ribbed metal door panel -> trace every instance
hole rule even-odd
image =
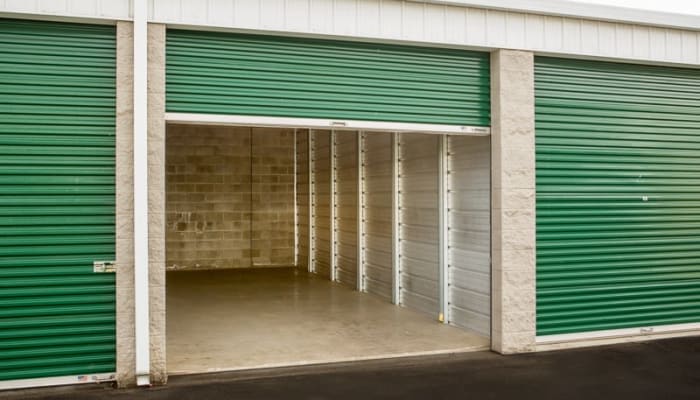
[[[700,70],[683,69],[543,58],[536,58],[537,299],[537,334],[543,335],[700,322]]]
[[[26,21],[0,20],[0,380],[9,380],[115,372],[115,274],[94,274],[93,260],[115,260],[115,179],[115,27]]]
[[[311,130],[311,135],[313,139],[313,167],[313,235],[314,239],[313,248],[313,258],[314,272],[326,278],[331,278],[331,253],[332,249],[331,236],[332,225],[330,208],[331,182],[332,177],[330,155],[330,131],[324,130]]]
[[[392,192],[392,134],[384,132],[366,132],[364,140],[364,175],[365,179],[363,183],[364,227],[364,266],[366,291],[391,301],[392,293]]]
[[[460,50],[256,35],[177,30],[168,30],[166,56],[166,111],[174,112],[299,117],[489,126],[490,122],[489,73],[488,53],[479,53]]]
[[[449,304],[448,321],[452,324],[472,330],[486,336],[490,335],[491,284],[490,269],[490,137],[448,136],[448,199],[449,291]]]
[[[400,174],[399,183],[400,255],[400,279],[401,283],[400,300],[402,305],[437,317],[439,312],[438,301],[439,297],[438,286],[439,273],[438,256],[438,155],[438,135],[410,133],[401,133],[399,143],[399,166]]]
[[[337,131],[335,135],[335,169],[334,173],[335,183],[335,214],[335,228],[336,232],[335,255],[338,282],[348,285],[354,288],[357,287],[357,225],[358,221],[357,166],[357,138],[358,132],[348,131]]]

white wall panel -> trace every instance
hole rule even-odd
[[[453,45],[474,48],[510,48],[546,52],[561,55],[585,56],[632,61],[674,64],[700,65],[700,30],[659,27],[630,22],[609,22],[566,16],[557,16],[515,11],[487,10],[473,7],[392,0],[149,0],[149,21],[181,25],[237,29],[266,32],[305,34],[375,40],[406,41],[437,45]],[[130,19],[131,0],[0,0],[0,12],[7,14],[13,13],[112,19]]]
[[[285,25],[285,4],[284,0],[260,0],[260,13],[261,25],[263,29],[277,29]]]
[[[297,229],[296,231],[297,237],[297,266],[302,269],[306,270],[308,265],[309,249],[309,182],[308,153],[308,130],[297,130],[296,137],[296,212]]]
[[[390,301],[392,297],[392,154],[392,141],[390,133],[366,132],[364,142],[364,180],[363,184],[364,222],[364,259],[365,285],[366,291]]]
[[[333,30],[333,16],[334,18],[333,2],[326,0],[310,0],[309,14],[310,28],[310,32],[321,34],[332,34]]]
[[[347,1],[334,2],[333,19],[333,30],[336,35],[355,36],[357,31],[357,5],[355,0],[351,0]]]
[[[506,24],[507,28],[506,31],[508,47],[513,48],[522,48],[525,44],[525,19],[526,15],[519,13],[508,13],[506,17]]]
[[[225,25],[230,25],[233,23],[234,5],[231,1],[227,0],[208,0],[208,9],[209,21],[216,24]]]
[[[400,252],[401,256],[400,265],[401,288],[400,293],[400,304],[433,316],[437,318],[439,312],[438,301],[439,296],[438,287],[439,274],[438,255],[438,135],[406,133],[400,134],[399,149],[399,188]]]
[[[544,16],[538,15],[533,15],[529,14],[531,15],[526,15],[525,28],[525,32],[524,36],[526,45],[527,43],[534,49],[540,49],[544,48]]]
[[[700,31],[693,29],[667,28],[628,22],[609,22],[566,16],[541,15],[529,12],[489,10],[472,7],[391,0],[149,0],[149,21],[181,25],[237,29],[266,32],[305,34],[375,40],[406,41],[437,45],[453,45],[474,48],[511,48],[565,55],[596,57],[631,61],[694,65],[700,65]],[[13,13],[112,19],[130,19],[131,0],[0,0],[0,12],[7,14]]]
[[[357,0],[357,35],[361,37],[378,37],[380,34],[380,2],[373,0]]]
[[[335,199],[334,203],[335,211],[335,256],[337,281],[353,288],[357,288],[357,227],[358,223],[357,164],[357,132],[345,131],[340,131],[335,133],[335,169],[334,173],[335,183]]]
[[[286,0],[285,7],[285,28],[295,31],[304,31],[309,29],[309,6],[310,0]]]
[[[490,137],[481,137],[451,136],[448,140],[448,210],[448,240],[449,248],[448,261],[449,291],[448,295],[449,303],[448,322],[486,336],[490,336],[490,153]]]
[[[93,18],[116,19],[122,20],[131,18],[130,9],[130,0],[0,0],[0,12],[7,13],[16,13],[45,15],[67,17],[82,17]]]
[[[330,278],[331,264],[331,236],[330,189],[331,185],[330,138],[330,131],[312,130],[313,140],[313,153],[312,157],[313,179],[313,221],[314,225],[313,259],[314,271],[323,277]]]

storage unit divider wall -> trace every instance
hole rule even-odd
[[[399,147],[399,200],[400,280],[400,304],[437,317],[439,313],[439,296],[438,283],[439,279],[438,204],[438,169],[439,155],[438,150],[439,136],[423,134],[408,133],[400,134]]]
[[[491,225],[490,204],[490,137],[448,136],[448,195],[447,200],[448,214],[448,278],[449,286],[448,295],[449,303],[447,318],[449,322],[457,326],[464,327],[486,336],[490,335],[491,292],[491,258],[490,229]]]
[[[359,178],[357,164],[358,145],[357,138],[359,133],[354,131],[342,131],[335,134],[334,168],[333,177],[335,182],[334,219],[335,240],[334,245],[336,269],[337,273],[336,280],[341,283],[357,288],[358,265],[357,238],[358,205],[357,184]]]
[[[331,161],[331,132],[326,130],[311,130],[310,134],[312,138],[313,150],[312,160],[313,216],[313,237],[312,252],[313,271],[323,277],[331,278],[332,259],[331,255],[333,248],[331,232],[332,228],[331,217],[332,200],[331,191],[332,180]]]
[[[379,296],[392,302],[393,269],[392,264],[393,233],[392,186],[392,133],[382,132],[366,132],[364,136],[363,144],[364,162],[362,166],[364,178],[362,186],[362,199],[364,234],[363,258],[365,275],[365,291]]]
[[[470,136],[335,130],[337,131],[312,131],[314,153],[310,173],[314,182],[314,234],[312,246],[321,262],[316,264],[319,274],[330,279],[329,271],[335,267],[337,281],[361,291],[375,294],[391,302],[394,290],[401,292],[397,304],[420,311],[448,323],[465,328],[485,336],[490,336],[490,138]],[[442,209],[445,215],[445,235],[441,240],[438,214]],[[439,196],[441,162],[444,166],[444,196]],[[393,164],[392,144],[394,134],[397,139],[396,169]],[[298,157],[302,159],[307,151],[306,143],[297,146]],[[302,182],[309,171],[299,168],[297,182]],[[441,247],[445,250],[445,266],[440,266],[439,252]],[[400,236],[399,247],[394,248],[394,226]],[[328,256],[329,240],[333,240],[334,258]],[[441,267],[444,273],[444,294],[440,290]],[[400,261],[396,271],[392,261],[395,254]],[[399,202],[395,206],[392,197],[395,190]],[[298,194],[309,188],[300,183]],[[362,279],[357,279],[357,270],[364,271]],[[327,167],[333,165],[332,182]],[[442,295],[446,299],[442,309],[439,303]],[[334,138],[333,152],[327,145]],[[332,228],[335,239],[328,239]],[[445,148],[440,154],[440,140]],[[298,203],[299,210],[308,206]],[[438,204],[442,197],[445,206]]]

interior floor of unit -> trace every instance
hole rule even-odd
[[[171,271],[167,273],[167,368],[169,374],[180,374],[290,366],[484,350],[489,349],[489,339],[436,321],[427,316],[393,304],[376,296],[359,292],[297,268],[257,268],[196,271]]]

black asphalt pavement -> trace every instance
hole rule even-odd
[[[700,337],[659,341],[511,356],[502,356],[488,352],[422,358],[387,360],[237,373],[226,373],[171,377],[169,385],[147,389],[114,389],[107,385],[90,385],[5,392],[0,392],[0,399],[49,399],[64,400],[121,399],[138,400],[153,399],[202,400],[237,399],[330,399],[334,400],[351,399],[511,399],[616,400],[627,399],[700,400]]]

